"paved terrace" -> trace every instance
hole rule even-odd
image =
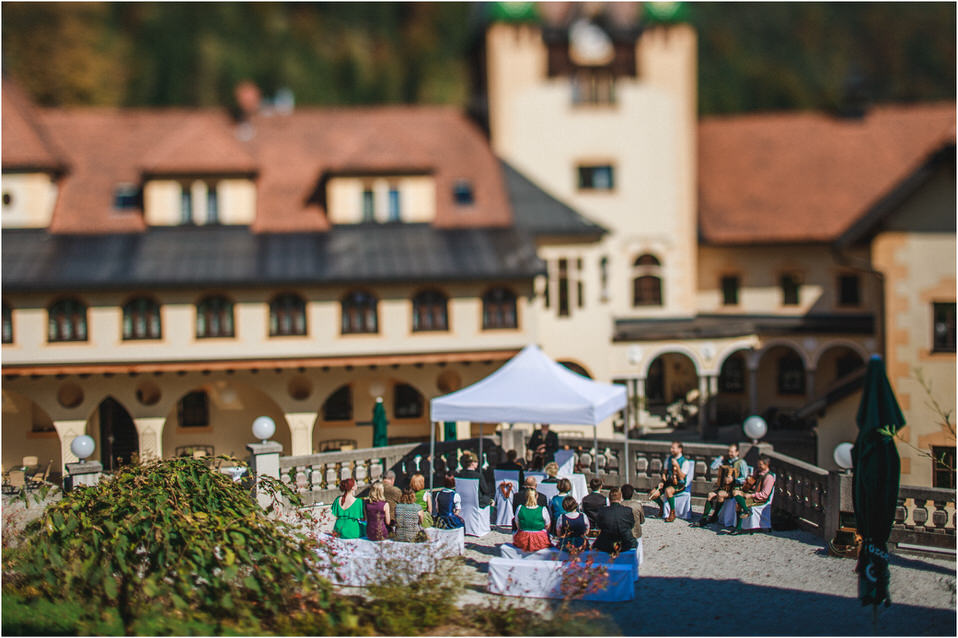
[[[871,606],[863,608],[857,598],[857,577],[854,560],[829,556],[818,536],[800,530],[736,536],[716,532],[717,527],[697,530],[681,519],[667,525],[660,519],[648,519],[643,527],[645,557],[633,602],[620,603],[575,603],[577,607],[599,609],[625,635],[874,635]],[[877,635],[956,635],[956,562],[954,556],[930,557],[914,554],[893,554],[891,560],[891,607],[879,611]],[[495,531],[480,539],[466,537],[467,591],[461,604],[485,602],[504,598],[484,592],[489,557],[498,555],[497,545],[510,541],[511,535]],[[547,609],[556,602],[514,598],[515,604]],[[659,508],[647,507],[647,515]]]

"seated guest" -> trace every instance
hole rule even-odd
[[[523,474],[523,466],[517,462],[518,455],[515,450],[508,450],[506,453],[506,460],[495,466],[495,469],[507,471],[519,471],[519,476],[518,480],[521,485],[524,479]]]
[[[724,463],[719,469],[714,486],[707,496],[702,515],[698,521],[692,524],[693,527],[702,527],[715,522],[725,500],[731,497],[736,488],[735,481],[737,474],[736,468]]]
[[[391,521],[395,522],[395,508],[403,491],[395,486],[396,473],[390,469],[384,474],[383,481],[384,497],[389,509],[390,517]]]
[[[493,498],[493,486],[486,475],[478,470],[478,458],[466,452],[460,459],[460,463],[464,469],[461,470],[454,476],[458,478],[473,478],[479,480],[478,491],[479,507],[485,507],[491,505]]]
[[[426,539],[423,530],[426,513],[415,501],[415,492],[408,488],[403,491],[396,508],[396,518],[395,541],[414,542]]]
[[[428,490],[425,487],[425,478],[423,474],[416,472],[411,476],[409,487],[415,494],[415,498],[414,502],[419,505],[426,515],[424,518],[424,527],[432,527],[432,504],[428,494]]]
[[[551,546],[547,530],[550,520],[548,508],[537,501],[535,490],[526,490],[524,502],[517,509],[513,525],[517,530],[513,538],[513,544],[518,548],[524,551],[534,552]]]
[[[566,551],[574,549],[587,549],[586,538],[590,528],[588,517],[577,510],[578,504],[572,496],[564,496],[562,503],[563,512],[556,524],[556,529],[559,540],[559,549]]]
[[[545,465],[544,470],[547,475],[546,479],[543,479],[542,483],[557,483],[558,481],[557,475],[559,468],[558,464],[554,462],[550,462]]]
[[[556,532],[556,525],[559,518],[565,511],[563,503],[565,498],[571,495],[572,488],[571,481],[566,478],[558,479],[557,487],[558,493],[550,500],[549,505],[553,523],[551,531],[554,535]]]
[[[638,500],[633,500],[635,492],[634,488],[630,484],[626,484],[621,487],[622,497],[622,504],[628,507],[632,510],[635,521],[633,532],[634,537],[638,539],[642,537],[642,525],[645,521],[645,517],[643,508],[641,504]]]
[[[609,505],[609,499],[600,492],[602,485],[602,480],[598,478],[592,478],[589,483],[590,493],[582,499],[582,510],[588,517],[592,527],[596,527],[595,513],[601,508]]]
[[[342,495],[334,500],[331,510],[336,519],[333,530],[333,534],[343,539],[357,539],[362,537],[362,528],[361,523],[364,519],[364,509],[362,500],[355,497],[356,481],[351,477],[340,482],[340,488]]]
[[[535,477],[530,476],[525,478],[524,484],[515,497],[514,502],[514,511],[517,511],[519,506],[527,500],[527,493],[531,492],[535,497],[537,504],[541,506],[548,506],[548,498],[536,490],[537,484]]]
[[[365,507],[365,513],[367,522],[366,531],[366,536],[369,540],[378,541],[385,540],[388,536],[388,529],[391,519],[389,509],[384,496],[384,484],[380,481],[376,481],[370,488]]]
[[[740,534],[744,533],[742,529],[743,520],[751,517],[751,506],[765,504],[771,496],[774,488],[775,478],[770,472],[769,456],[763,454],[758,457],[756,470],[742,488],[733,491],[733,495],[737,505],[738,517],[735,529],[730,534]]]
[[[443,480],[443,487],[434,494],[433,499],[434,525],[439,528],[446,529],[455,529],[464,527],[464,522],[460,515],[461,511],[461,498],[455,489],[456,485],[455,476],[447,473]]]
[[[670,513],[664,522],[673,522],[676,516],[675,509],[674,495],[684,490],[686,476],[682,468],[685,460],[683,453],[683,444],[678,441],[673,441],[670,446],[670,455],[664,460],[661,480],[658,484],[649,494],[649,499],[657,503],[660,507],[659,516],[664,516],[664,504],[662,499],[663,494],[668,501],[670,508]]]
[[[618,487],[612,487],[609,493],[610,505],[602,508],[596,513],[596,523],[600,531],[593,545],[593,549],[610,553],[624,552],[635,548],[637,544],[633,532],[635,521],[632,509],[622,504],[622,492]]]

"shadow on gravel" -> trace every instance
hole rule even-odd
[[[498,546],[486,546],[466,542],[466,547],[467,551],[473,551],[477,553],[489,556],[497,557],[501,554]]]
[[[955,565],[948,566],[938,565],[922,560],[906,556],[901,554],[891,553],[889,559],[889,564],[895,566],[920,569],[924,571],[928,571],[951,576],[955,576]],[[947,559],[947,556],[942,555],[937,558]]]
[[[474,569],[479,573],[486,574],[488,573],[488,562],[482,562],[470,557],[464,557],[463,563],[467,566]]]
[[[625,603],[575,603],[575,607],[596,609],[613,620],[623,635],[722,635],[748,636],[893,635],[954,636],[956,613],[954,609],[948,610],[897,604],[879,610],[877,634],[873,629],[871,607],[862,607],[854,591],[845,597],[782,588],[757,586],[734,580],[641,577],[637,584],[635,600]],[[671,614],[662,609],[662,601],[680,601],[681,613],[675,608]],[[735,601],[731,610],[725,601]]]

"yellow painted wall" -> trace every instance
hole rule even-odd
[[[41,228],[49,226],[59,189],[48,173],[13,173],[3,172],[0,184],[4,196],[10,195],[10,205],[1,205],[0,214],[3,228]]]

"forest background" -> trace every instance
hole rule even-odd
[[[2,72],[14,78],[41,105],[163,106],[232,106],[234,88],[242,79],[255,81],[266,97],[293,94],[297,105],[341,105],[403,103],[444,103],[470,108],[475,61],[472,54],[494,4],[456,3],[2,3]],[[678,14],[668,18],[691,22],[699,35],[699,110],[702,115],[753,111],[839,108],[852,87],[872,103],[909,102],[956,98],[956,3],[787,3],[680,3]]]

